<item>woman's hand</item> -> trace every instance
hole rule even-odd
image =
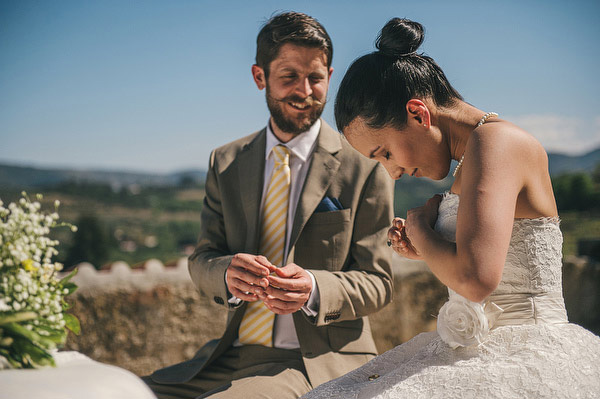
[[[438,214],[438,208],[442,198],[440,195],[435,195],[427,201],[424,206],[412,209],[408,211],[406,220],[398,219],[402,222],[397,223],[402,227],[397,230],[401,233],[400,240],[396,239],[398,250],[394,249],[401,255],[410,259],[422,259],[420,248],[421,248],[420,241],[424,235],[424,230],[429,228],[433,229],[437,220]]]
[[[410,236],[410,231],[417,226],[428,226],[433,229],[438,217],[438,210],[442,197],[440,194],[436,194],[426,202],[424,206],[412,209],[407,212],[407,217],[408,233]]]
[[[420,256],[412,245],[406,233],[406,223],[405,219],[399,218],[394,218],[392,221],[392,227],[388,231],[388,243],[396,253],[403,257],[410,259],[421,260]]]

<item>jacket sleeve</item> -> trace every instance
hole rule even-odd
[[[319,288],[319,311],[317,316],[308,320],[318,326],[327,325],[333,322],[356,319],[377,311],[392,301],[393,293],[393,282],[391,266],[392,251],[387,247],[387,233],[393,217],[393,182],[379,163],[373,169],[365,183],[359,199],[354,222],[349,266],[340,271],[312,270]]]
[[[219,183],[218,178],[215,152],[213,151],[210,157],[210,161],[205,184],[205,197],[201,214],[201,227],[198,242],[195,250],[188,260],[188,266],[191,278],[196,287],[216,303],[231,308],[227,301],[229,295],[225,281],[225,272],[233,257],[230,253],[227,244]]]

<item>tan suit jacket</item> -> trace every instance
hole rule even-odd
[[[381,165],[365,158],[352,148],[343,137],[323,122],[295,214],[290,241],[290,251],[285,264],[293,262],[313,273],[319,290],[320,302],[318,315],[312,319],[301,310],[292,314],[309,380],[313,387],[339,376],[363,364],[377,354],[367,315],[381,309],[392,300],[391,252],[386,245],[387,233],[392,218],[393,183]],[[221,339],[212,341],[201,348],[193,359],[155,372],[151,378],[159,383],[179,383],[188,381],[227,349],[234,342],[246,305],[245,301],[238,307],[229,304],[224,275],[235,253],[258,254],[259,238],[259,217],[265,161],[266,128],[212,151],[206,182],[206,194],[201,219],[201,232],[197,248],[188,261],[192,281],[202,292],[229,311],[227,328]],[[325,196],[338,199],[345,209],[333,211],[313,213]]]

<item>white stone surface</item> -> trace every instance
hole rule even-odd
[[[129,371],[118,367],[97,362],[78,352],[59,352],[54,356],[58,367],[52,368],[17,370],[6,370],[0,371],[0,399],[132,399],[157,399],[142,380]]]

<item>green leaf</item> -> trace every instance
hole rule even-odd
[[[68,313],[65,313],[63,317],[66,323],[66,327],[75,334],[79,336],[81,328],[79,320],[73,315]]]
[[[54,342],[49,339],[43,337],[33,331],[31,331],[24,327],[20,325],[15,323],[3,325],[3,329],[8,333],[6,334],[16,338],[24,338],[30,342],[34,343],[39,346],[43,348],[50,349],[56,346]]]
[[[77,274],[78,270],[76,267],[73,271],[59,281],[60,284],[64,286],[64,285],[68,283],[72,277],[73,277]]]
[[[0,325],[12,323],[16,323],[37,318],[39,316],[35,312],[28,311],[24,312],[15,313],[7,314],[0,314]]]
[[[14,347],[15,351],[20,354],[23,360],[24,365],[35,368],[39,367],[48,366],[55,366],[54,360],[51,354],[42,348],[35,345],[29,341],[25,339],[19,339],[15,340]]]
[[[76,291],[78,287],[77,286],[77,285],[71,282],[68,282],[62,285],[63,289],[67,289],[68,291],[69,292],[65,295],[69,295]]]
[[[65,343],[67,336],[66,330],[62,329],[56,329],[49,327],[40,325],[35,327],[36,331],[42,330],[48,333],[48,335],[39,333],[39,335],[46,339],[50,340],[57,344],[61,344]]]

